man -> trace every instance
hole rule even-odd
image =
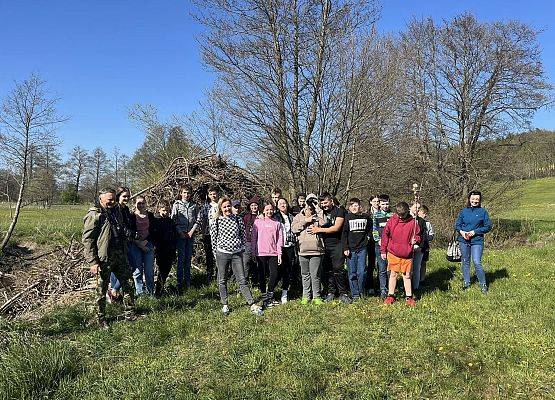
[[[91,273],[97,276],[97,290],[98,322],[101,329],[108,329],[106,318],[106,298],[111,272],[119,280],[124,296],[125,318],[131,320],[135,318],[134,309],[134,289],[131,283],[131,273],[127,263],[127,243],[129,231],[124,224],[120,208],[116,206],[116,200],[115,189],[105,188],[99,192],[99,207],[90,208],[84,219],[84,225],[82,237],[85,259],[89,263]]]
[[[348,290],[346,272],[344,268],[344,255],[342,247],[342,240],[343,225],[345,218],[345,210],[335,205],[332,194],[324,193],[320,198],[321,205],[326,223],[319,227],[315,226],[309,228],[309,233],[318,234],[322,234],[325,249],[324,258],[324,270],[328,275],[328,294],[325,301],[333,301],[338,293],[339,299],[342,303],[349,304],[351,300],[348,294]]]
[[[291,211],[293,215],[294,216],[295,216],[303,210],[306,203],[306,195],[303,193],[299,193],[296,198],[296,205],[292,207]]]
[[[271,195],[271,199],[275,209],[277,209],[277,203],[279,199],[283,197],[282,194],[282,190],[279,188],[276,187],[272,190]]]
[[[209,282],[213,279],[214,273],[215,260],[212,248],[209,225],[209,221],[216,212],[218,208],[219,192],[219,188],[215,186],[208,187],[207,200],[202,209],[199,215],[198,220],[203,232],[203,243],[206,259],[206,274]]]
[[[378,196],[379,202],[379,210],[373,214],[373,235],[375,246],[376,261],[378,265],[378,272],[380,291],[380,296],[383,300],[387,297],[388,291],[388,284],[387,261],[380,257],[381,236],[388,221],[393,215],[390,209],[390,197],[386,194],[381,194]]]
[[[174,202],[171,212],[171,218],[174,222],[178,236],[176,241],[178,255],[177,260],[177,289],[180,296],[183,292],[183,280],[185,280],[185,287],[189,290],[191,282],[190,274],[192,257],[194,242],[194,234],[198,226],[198,208],[196,203],[191,200],[192,192],[192,187],[187,184],[180,186],[180,198]]]

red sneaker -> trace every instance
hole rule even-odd
[[[406,302],[407,306],[414,307],[416,306],[416,302],[413,297],[410,297],[406,299]]]
[[[395,297],[390,295],[389,295],[385,298],[384,303],[384,304],[388,305],[392,305],[395,301]]]

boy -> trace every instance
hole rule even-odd
[[[168,276],[175,258],[176,250],[176,242],[177,234],[174,222],[170,216],[170,207],[168,202],[161,202],[158,206],[158,212],[155,216],[155,227],[153,235],[153,240],[155,247],[155,257],[158,270],[158,275],[155,287],[155,296],[159,298],[162,294]]]
[[[378,265],[378,272],[380,292],[380,296],[383,300],[386,298],[388,289],[387,286],[387,261],[379,256],[380,254],[381,236],[387,223],[393,214],[390,210],[390,197],[386,194],[381,194],[378,196],[379,204],[379,210],[374,213],[373,218],[373,235],[375,246],[376,261]]]
[[[180,187],[180,199],[174,202],[171,212],[171,218],[175,223],[177,234],[177,277],[178,293],[181,294],[183,289],[183,281],[184,279],[187,290],[190,286],[190,275],[191,263],[194,241],[194,234],[198,226],[198,206],[191,200],[192,194],[192,187],[187,184]]]
[[[416,305],[415,301],[412,295],[411,272],[413,254],[415,249],[418,249],[421,240],[420,233],[420,226],[410,214],[409,205],[405,202],[401,202],[396,205],[396,212],[387,223],[384,229],[381,239],[380,255],[382,260],[387,260],[387,268],[390,273],[388,289],[388,294],[383,303],[390,305],[396,300],[394,296],[398,273],[402,274],[406,298],[406,304],[411,307]]]
[[[206,259],[206,273],[208,281],[213,280],[214,274],[215,258],[212,250],[212,246],[209,226],[209,222],[218,209],[219,189],[217,186],[209,186],[207,196],[207,200],[202,208],[197,221],[202,228],[203,236],[203,243]]]
[[[421,205],[416,202],[412,204],[410,211],[411,215],[416,221],[419,226],[422,240],[418,249],[415,249],[413,256],[412,271],[412,288],[415,292],[419,290],[420,281],[421,273],[421,265],[423,257],[423,252],[428,251],[429,245],[427,240],[427,236],[426,225],[425,220],[419,216],[419,212]]]
[[[427,240],[428,244],[428,248],[422,252],[423,254],[421,265],[420,274],[420,284],[424,283],[426,272],[426,265],[429,258],[430,250],[430,244],[433,240],[434,236],[434,230],[432,224],[428,220],[429,208],[425,205],[421,205],[419,212],[419,216],[425,221],[426,225]]]
[[[366,261],[368,240],[368,236],[372,229],[372,222],[369,216],[361,212],[361,201],[357,198],[353,198],[349,200],[349,212],[345,218],[342,238],[344,255],[348,258],[347,262],[349,267],[349,282],[353,301],[357,300],[364,295],[366,276]]]
[[[373,296],[375,293],[374,280],[373,275],[376,268],[376,256],[377,256],[374,238],[373,235],[373,218],[376,213],[380,210],[379,205],[379,200],[378,195],[369,195],[369,208],[367,213],[369,216],[372,222],[369,235],[368,234],[367,258],[366,289],[369,295]]]

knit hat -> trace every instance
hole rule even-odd
[[[251,207],[249,206],[253,203],[259,204],[260,202],[260,198],[256,195],[252,197],[249,201],[247,205],[247,207]]]
[[[232,200],[231,205],[232,203],[232,207],[239,207],[241,205],[241,201],[239,200]]]
[[[318,196],[314,195],[316,194],[311,193],[307,195],[305,199],[305,201],[307,201],[311,198],[313,198],[317,200],[318,200]]]

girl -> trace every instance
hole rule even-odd
[[[154,232],[155,226],[155,222],[154,215],[148,211],[145,197],[139,195],[135,201],[135,213],[131,216],[137,231],[136,235],[137,239],[130,243],[128,250],[129,257],[131,262],[133,277],[135,284],[136,295],[138,296],[146,292],[149,296],[154,294],[154,245],[153,247],[151,232]]]
[[[303,292],[301,302],[301,304],[307,305],[310,300],[312,294],[312,302],[315,304],[322,304],[321,295],[321,289],[320,272],[324,248],[323,240],[319,235],[311,233],[309,228],[320,225],[325,223],[323,212],[318,204],[318,198],[313,194],[309,194],[306,198],[306,203],[303,209],[294,217],[292,225],[292,231],[298,235],[299,251],[299,260],[301,271]]]
[[[244,274],[242,256],[245,249],[245,229],[243,220],[232,212],[232,207],[230,199],[226,197],[222,197],[218,202],[218,206],[216,211],[209,221],[209,228],[213,253],[216,259],[218,285],[222,307],[222,312],[225,316],[230,312],[228,301],[226,268],[230,264],[240,290],[247,301],[253,314],[259,316],[264,315],[261,307],[255,304],[251,291],[247,285]]]
[[[468,195],[467,205],[460,213],[455,223],[455,227],[459,234],[458,240],[460,244],[461,254],[462,258],[463,290],[469,289],[470,283],[470,258],[473,261],[477,277],[482,291],[485,295],[488,291],[485,273],[481,261],[484,243],[484,234],[489,232],[492,228],[492,224],[487,211],[481,205],[482,196],[480,191],[471,191]]]
[[[277,203],[278,211],[274,214],[274,218],[281,223],[283,233],[284,243],[282,249],[282,261],[279,270],[279,274],[282,279],[282,290],[281,303],[284,304],[288,302],[288,292],[291,282],[297,274],[293,274],[293,267],[295,264],[295,251],[296,237],[292,230],[292,224],[293,216],[290,212],[289,204],[285,198],[280,198]]]
[[[274,214],[274,206],[271,202],[264,205],[263,214],[263,218],[258,219],[254,222],[252,232],[252,253],[257,257],[259,271],[263,271],[268,268],[270,274],[267,291],[263,296],[266,307],[271,307],[278,304],[274,299],[274,292],[278,279],[278,265],[282,263],[283,232],[281,224],[272,218]]]

